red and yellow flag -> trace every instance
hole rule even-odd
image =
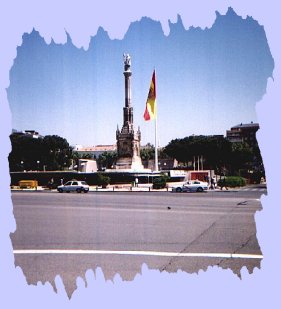
[[[144,118],[146,121],[151,120],[156,118],[156,88],[155,73],[155,69],[153,72],[152,79],[150,85],[146,106],[144,114]]]

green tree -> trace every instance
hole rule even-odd
[[[164,152],[170,156],[185,164],[193,160],[193,157],[197,158],[197,156],[203,156],[204,160],[204,169],[214,169],[217,174],[223,174],[240,175],[240,172],[248,173],[248,169],[256,172],[258,176],[264,176],[263,164],[258,145],[251,147],[246,143],[232,143],[222,136],[191,136],[181,139],[177,139],[173,140],[165,147]]]
[[[26,135],[22,135],[12,134],[10,137],[12,146],[12,150],[9,156],[10,171],[35,170],[43,170],[44,168],[47,170],[62,170],[69,167],[72,161],[72,149],[69,145],[66,139],[63,138],[56,135],[50,135],[43,138],[33,138]]]
[[[222,166],[226,166],[228,164],[229,158],[231,151],[231,146],[230,142],[226,140],[223,136],[190,136],[182,139],[177,139],[173,140],[165,147],[164,151],[169,157],[177,159],[180,162],[187,165],[189,161],[193,161],[194,157],[202,156],[204,161],[204,167],[207,169],[214,169],[218,171]]]
[[[98,166],[100,170],[104,169],[105,168],[110,168],[116,163],[117,157],[117,152],[115,151],[113,152],[105,152],[100,155],[97,160]]]
[[[232,150],[230,159],[230,163],[231,173],[234,175],[238,175],[240,174],[240,170],[246,170],[251,169],[251,167],[253,163],[254,156],[253,155],[253,150],[249,147],[247,143],[241,143],[232,143]]]
[[[32,170],[36,170],[40,168],[40,164],[42,164],[42,139],[36,139],[29,136],[12,134],[10,137],[12,146],[12,150],[9,155],[9,159],[10,171]]]
[[[48,170],[62,170],[69,167],[71,165],[72,159],[72,149],[66,139],[56,135],[48,135],[43,138],[42,142],[43,148],[43,160]]]
[[[89,153],[87,154],[82,154],[81,157],[83,159],[93,159],[94,158],[93,154]]]
[[[143,161],[154,160],[155,156],[155,148],[153,144],[148,143],[143,147],[141,148],[140,153],[141,158]],[[161,159],[166,159],[170,157],[165,153],[165,152],[163,148],[158,148],[158,158]]]
[[[149,143],[147,144],[143,147],[141,148],[140,152],[140,156],[143,161],[146,161],[154,159],[155,155],[155,150],[153,145]]]

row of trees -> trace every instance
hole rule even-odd
[[[42,138],[33,138],[26,135],[22,135],[12,134],[10,137],[12,146],[12,150],[9,156],[10,171],[37,170],[63,170],[69,168],[73,161],[73,154],[72,149],[66,139],[56,135],[49,135]]]
[[[39,170],[65,170],[78,165],[78,159],[96,159],[92,154],[86,154],[82,155],[75,151],[73,149],[69,144],[66,139],[56,135],[49,135],[42,138],[32,138],[32,136],[17,134],[12,134],[10,137],[12,146],[12,150],[9,156],[10,171]],[[105,152],[97,158],[97,163],[100,170],[104,168],[110,169],[117,159],[117,152]],[[154,150],[153,145],[148,144],[145,148],[141,150],[141,156],[142,160],[149,160],[154,158]]]
[[[257,144],[251,147],[245,143],[232,143],[222,136],[190,136],[182,139],[174,139],[164,148],[159,153],[159,158],[162,159],[170,158],[175,159],[181,163],[181,165],[191,168],[193,160],[199,156],[204,158],[204,169],[213,169],[218,174],[223,174],[240,175],[241,171],[250,170],[264,175],[262,160],[259,148]],[[11,134],[12,151],[9,156],[10,171],[37,170],[65,170],[78,164],[78,159],[83,158],[94,159],[92,155],[80,155],[72,149],[66,139],[56,135],[50,135],[38,139],[25,135]],[[105,152],[97,158],[97,162],[100,169],[105,168],[111,168],[117,160],[117,152]],[[141,151],[141,159],[144,161],[154,159],[155,154],[153,145],[147,144]]]
[[[243,172],[251,170],[253,172],[264,173],[262,159],[259,148],[257,144],[251,147],[246,143],[232,143],[222,136],[191,136],[181,139],[177,139],[173,140],[165,147],[164,152],[170,157],[174,158],[183,164],[183,165],[190,166],[195,158],[201,155],[204,159],[204,169],[213,169],[218,174],[224,174],[239,175]]]

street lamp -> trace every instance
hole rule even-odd
[[[21,163],[21,166],[23,172],[24,170],[24,161],[19,162]]]
[[[39,167],[40,161],[38,159],[37,164],[38,169],[37,169],[39,172]]]

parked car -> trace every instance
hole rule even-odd
[[[57,191],[61,193],[66,192],[75,192],[80,193],[82,192],[87,193],[89,190],[89,186],[85,181],[81,181],[73,180],[71,181],[69,181],[66,183],[57,187]]]
[[[172,192],[200,192],[207,191],[208,189],[208,183],[196,180],[194,181],[188,181],[183,184],[177,186],[173,186],[172,188]]]

